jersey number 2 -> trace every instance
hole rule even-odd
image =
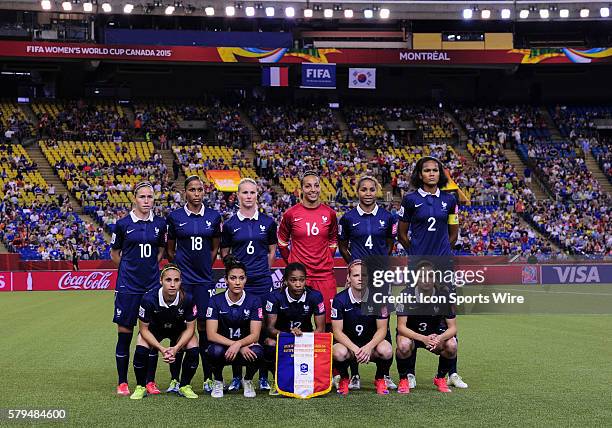
[[[435,232],[436,230],[435,226],[436,222],[436,219],[433,217],[429,217],[427,221],[430,223],[430,224],[427,230],[430,231]]]

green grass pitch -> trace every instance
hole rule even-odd
[[[0,296],[0,318],[3,328],[0,368],[2,375],[1,408],[67,409],[68,424],[78,426],[236,426],[262,427],[333,426],[337,427],[362,426],[612,426],[612,363],[612,315],[467,315],[459,317],[459,372],[471,388],[444,395],[435,391],[430,383],[438,360],[426,352],[419,352],[417,363],[418,386],[407,397],[394,393],[384,398],[374,394],[372,381],[374,370],[371,365],[361,368],[363,389],[344,398],[331,393],[327,396],[309,400],[270,397],[262,393],[254,399],[245,399],[241,395],[227,394],[223,399],[215,400],[203,394],[196,401],[163,394],[136,402],[114,395],[116,379],[114,352],[116,330],[112,322],[113,295],[109,292],[76,292],[5,293]],[[167,366],[160,360],[157,379],[160,386],[166,388],[169,379]],[[199,368],[193,383],[197,392],[201,393],[202,375]],[[0,421],[0,426],[14,425],[5,419]],[[130,385],[134,385],[133,371],[130,366]],[[397,379],[395,363],[391,374]]]

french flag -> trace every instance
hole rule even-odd
[[[326,394],[331,390],[332,360],[332,348],[333,342],[331,333],[305,333],[301,336],[295,336],[289,333],[280,333],[277,338],[276,380],[278,390],[281,395],[297,398],[306,399]]]
[[[283,87],[289,86],[288,81],[288,67],[267,67],[263,68],[262,75],[262,86]]]

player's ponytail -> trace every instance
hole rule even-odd
[[[283,277],[282,286],[283,290],[287,288],[288,286],[288,279],[291,274],[292,273],[296,271],[300,271],[304,274],[305,278],[307,277],[307,273],[306,268],[302,263],[297,262],[293,262],[288,264],[285,268],[283,273]]]
[[[225,278],[227,279],[231,270],[236,269],[242,269],[246,275],[247,271],[246,269],[246,265],[242,262],[236,259],[234,255],[230,254],[227,254],[223,259],[223,263],[225,267]]]

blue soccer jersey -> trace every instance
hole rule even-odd
[[[401,295],[405,297],[406,303],[396,304],[397,316],[406,316],[406,326],[411,330],[422,335],[427,336],[431,334],[439,334],[446,329],[446,320],[456,318],[454,305],[449,303],[450,297],[448,291],[433,290],[432,299],[436,297],[439,301],[435,303],[423,303],[420,293],[417,287],[408,287],[402,291]],[[408,295],[412,300],[408,302]]]
[[[263,321],[263,310],[260,299],[250,293],[244,292],[238,302],[230,302],[227,291],[213,296],[210,300],[206,315],[206,320],[218,320],[218,333],[228,339],[236,341],[248,336],[250,333],[250,321]]]
[[[199,213],[191,213],[186,206],[171,212],[168,216],[168,240],[176,240],[176,255],[174,261],[181,269],[182,281],[185,285],[213,287],[213,271],[212,266],[214,261],[211,257],[212,239],[221,236],[221,217],[218,212],[203,206]]]
[[[282,332],[288,332],[293,328],[298,328],[304,332],[313,332],[312,318],[313,316],[325,315],[325,308],[322,293],[307,287],[301,297],[297,300],[291,297],[287,288],[275,291],[269,295],[266,302],[265,313],[277,315],[277,320],[275,325],[276,329]]]
[[[333,300],[331,312],[331,320],[343,320],[343,331],[353,343],[359,346],[363,346],[372,339],[377,330],[377,319],[384,319],[388,320],[388,316],[367,315],[362,313],[362,301],[357,299],[353,296],[352,289],[348,288],[337,294]]]
[[[407,194],[404,198],[399,212],[400,220],[410,225],[410,247],[407,251],[409,255],[447,256],[452,254],[450,246],[448,224],[458,224],[457,216],[458,212],[458,207],[456,199],[452,194],[438,190],[435,195],[428,193],[421,189],[417,191]]]
[[[232,253],[236,259],[244,263],[247,269],[247,275],[249,282],[254,278],[269,277],[271,275],[268,262],[268,256],[269,246],[277,243],[277,226],[274,220],[270,217],[261,213],[256,212],[252,218],[245,218],[239,211],[224,223],[222,233],[221,248],[231,248]]]
[[[139,319],[144,322],[149,324],[149,328],[157,332],[164,330],[184,331],[187,323],[195,320],[197,313],[194,303],[190,294],[184,293],[182,302],[178,293],[174,301],[168,304],[164,301],[161,286],[151,290],[144,295],[139,307]]]
[[[365,257],[375,255],[388,255],[387,239],[393,239],[394,235],[394,224],[392,216],[387,210],[377,205],[371,213],[365,213],[359,205],[341,217],[339,221],[339,241],[349,241],[349,248],[351,255],[351,260],[363,260]]]
[[[116,286],[117,292],[136,294],[144,293],[159,284],[159,273],[158,254],[160,246],[165,248],[167,232],[166,220],[161,217],[155,216],[151,213],[147,220],[139,220],[132,211],[129,215],[117,221],[111,240],[111,248],[115,250],[121,250],[121,258]]]

